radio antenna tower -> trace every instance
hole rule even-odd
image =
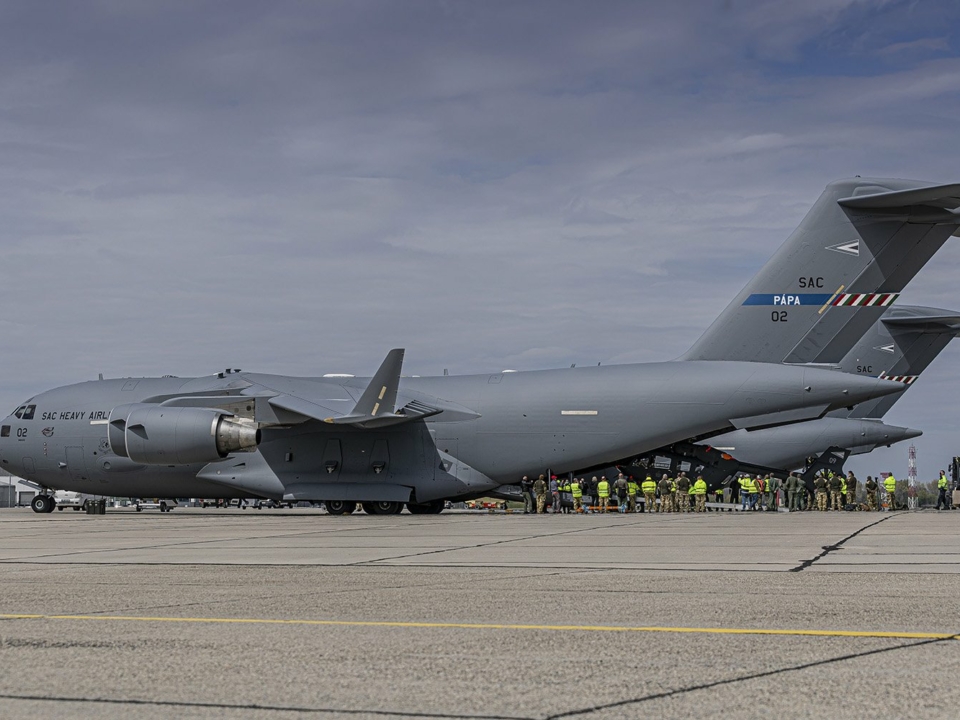
[[[916,451],[915,446],[911,444],[908,449],[908,508],[915,509],[917,504],[916,492],[917,476]]]

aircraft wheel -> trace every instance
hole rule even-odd
[[[36,495],[31,502],[31,509],[36,513],[48,513],[53,511],[54,505],[53,499],[49,496],[45,495]]]
[[[362,502],[361,505],[363,511],[367,514],[373,515],[378,514],[377,510],[374,503],[370,502]]]
[[[407,509],[413,514],[439,514],[445,507],[445,502],[442,500],[438,500],[426,503],[407,503]]]
[[[353,513],[357,503],[353,502],[335,500],[333,501],[324,501],[328,513],[332,515],[343,515]]]
[[[364,505],[372,505],[373,514],[380,515],[390,515],[397,514],[403,510],[403,503],[387,501],[378,501],[371,503],[364,503]]]

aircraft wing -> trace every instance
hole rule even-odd
[[[390,351],[350,411],[345,413],[340,409],[331,408],[310,397],[310,393],[306,388],[281,394],[267,399],[270,407],[334,425],[346,425],[367,429],[384,427],[419,420],[444,413],[447,420],[461,420],[478,418],[478,414],[467,408],[436,398],[425,397],[418,393],[406,393],[399,390],[404,349],[395,349]]]
[[[291,395],[280,395],[266,400],[273,407],[295,413],[311,419],[319,420],[329,424],[350,425],[367,428],[387,426],[429,417],[443,412],[443,408],[438,408],[416,400],[410,400],[407,404],[395,411],[391,410],[376,415],[359,412],[355,408],[349,413],[343,414],[307,399]]]
[[[394,349],[389,352],[378,370],[363,390],[332,379],[303,382],[292,382],[272,376],[248,375],[240,385],[212,393],[154,397],[145,400],[169,407],[215,408],[235,415],[250,416],[265,425],[294,425],[313,420],[335,425],[344,425],[366,429],[384,427],[423,419],[444,413],[444,421],[474,420],[479,414],[464,406],[417,392],[400,391],[400,382],[404,349]]]

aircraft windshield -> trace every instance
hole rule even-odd
[[[30,420],[34,418],[36,407],[36,405],[25,405],[17,408],[13,415],[19,419],[26,420]]]

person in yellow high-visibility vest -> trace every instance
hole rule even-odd
[[[883,484],[888,496],[888,510],[896,510],[896,478],[891,474],[883,480]]]
[[[937,482],[938,494],[938,499],[936,508],[938,512],[941,508],[948,509],[947,496],[948,482],[945,471],[941,471]]]
[[[695,512],[700,513],[705,511],[705,507],[707,488],[707,484],[701,476],[698,476],[690,491],[693,494],[695,502]]]
[[[574,513],[583,513],[582,498],[583,494],[582,489],[582,479],[574,479],[570,485],[573,502],[573,509]]]
[[[601,513],[605,513],[607,510],[608,501],[610,496],[610,486],[605,475],[598,483],[597,488],[598,502]]]
[[[653,481],[652,477],[648,475],[642,483],[641,488],[644,498],[644,510],[648,512],[654,512],[656,509],[656,494],[657,484]]]

